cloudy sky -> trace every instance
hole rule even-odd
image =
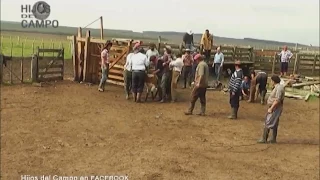
[[[254,0],[224,0],[220,1],[214,0],[117,0],[113,1],[103,0],[47,0],[51,7],[51,14],[49,19],[57,19],[61,26],[68,26],[81,27],[85,26],[100,16],[104,16],[104,27],[110,29],[126,29],[140,32],[148,30],[161,31],[175,31],[184,32],[190,29],[197,33],[202,33],[205,29],[209,29],[214,35],[226,37],[241,38],[247,37],[280,41],[295,42],[306,44],[319,45],[319,0],[270,0],[266,1]],[[38,1],[30,0],[1,0],[1,20],[10,21],[21,21],[21,4],[33,4]],[[95,28],[99,28],[99,23],[97,22],[89,27]]]

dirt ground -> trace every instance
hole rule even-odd
[[[307,102],[296,100],[286,99],[284,111],[280,121],[277,145],[264,144],[256,144],[262,133],[263,118],[267,107],[259,104],[248,104],[242,101],[239,113],[239,120],[233,121],[226,118],[229,112],[228,96],[220,92],[210,90],[207,94],[207,117],[186,116],[182,113],[188,108],[189,89],[179,91],[181,95],[181,101],[174,104],[170,103],[162,104],[155,102],[150,102],[138,104],[125,100],[122,88],[115,86],[108,86],[106,92],[99,93],[96,86],[90,86],[69,81],[48,84],[43,87],[38,87],[27,84],[23,85],[1,86],[1,175],[3,180],[11,180],[18,179],[22,175],[51,175],[72,176],[107,175],[128,175],[130,180],[172,180],[196,179],[215,180],[224,179],[228,180],[257,179],[261,180],[280,179],[300,180],[305,179],[319,179],[319,100]],[[72,74],[71,67],[65,75]],[[196,111],[200,108],[197,103]]]

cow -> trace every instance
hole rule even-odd
[[[147,88],[145,100],[146,102],[150,93],[151,93],[152,100],[154,100],[156,96],[158,91],[157,84],[158,79],[156,75],[152,74],[147,74],[146,77],[145,84],[146,90]]]

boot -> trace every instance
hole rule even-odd
[[[262,90],[260,96],[261,100],[261,104],[264,105],[265,104],[265,100],[266,92],[264,89],[263,92]]]
[[[269,133],[269,129],[268,128],[264,128],[263,133],[262,139],[258,140],[258,143],[267,143],[267,141]]]
[[[227,117],[230,119],[236,119],[236,109],[235,108],[231,108],[231,115]]]
[[[190,105],[190,106],[187,112],[185,112],[185,115],[192,115],[193,114],[193,110],[195,105],[196,104],[191,102]]]
[[[238,114],[238,109],[240,108],[235,108],[235,117],[237,120],[238,116],[237,117]]]
[[[136,102],[139,103],[141,102],[141,93],[137,93],[137,95]]]
[[[277,136],[277,129],[279,128],[275,127],[272,129],[272,140],[271,138],[270,143],[274,144],[278,142],[276,140]]]
[[[199,113],[196,114],[200,116],[205,116],[206,106],[205,104],[201,104],[201,112]]]

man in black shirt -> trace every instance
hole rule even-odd
[[[155,64],[155,71],[153,73],[157,76],[158,80],[157,85],[158,87],[157,88],[159,89],[158,93],[159,97],[159,101],[161,101],[163,96],[162,97],[161,82],[164,68],[163,63],[164,63],[163,59],[159,58]]]
[[[191,30],[186,33],[185,34],[183,37],[183,41],[186,49],[191,49],[192,51],[193,47],[193,43],[194,45],[193,38],[193,33]]]

